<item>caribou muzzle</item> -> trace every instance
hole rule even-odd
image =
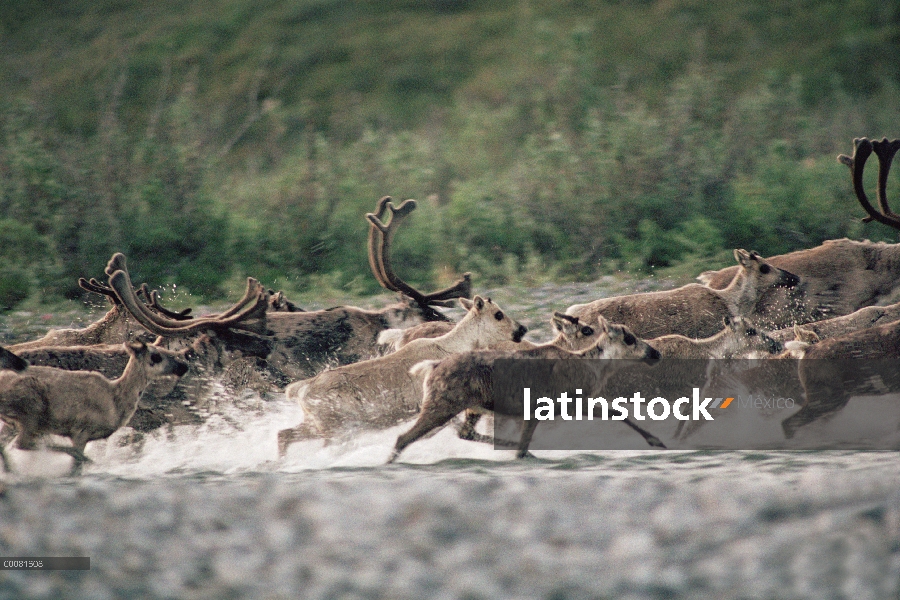
[[[519,343],[527,332],[527,328],[520,324],[517,329],[513,332],[512,339],[514,342]]]

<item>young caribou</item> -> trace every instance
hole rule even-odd
[[[715,335],[705,339],[693,339],[677,334],[661,336],[647,341],[660,352],[663,358],[696,359],[723,358],[740,358],[756,352],[771,354],[779,352],[783,349],[782,344],[773,339],[765,332],[761,331],[746,318],[738,316],[724,318],[725,328]]]
[[[129,421],[136,409],[142,391],[156,377],[170,374],[180,376],[187,372],[189,366],[177,358],[174,353],[141,343],[126,342],[124,346],[131,357],[121,377],[111,380],[95,372],[62,370],[49,367],[29,367],[22,372],[0,371],[0,418],[5,423],[4,431],[10,426],[17,430],[16,447],[25,450],[35,449],[37,440],[48,433],[71,438],[72,446],[50,446],[50,449],[68,454],[74,458],[73,474],[79,472],[83,463],[89,460],[83,452],[87,442],[107,438]],[[9,463],[0,445],[0,457],[8,471]]]
[[[313,378],[293,383],[286,388],[287,398],[296,400],[304,410],[304,421],[297,427],[280,431],[278,435],[279,456],[283,456],[291,442],[312,438],[330,438],[340,431],[356,426],[388,428],[418,413],[421,397],[420,381],[409,374],[410,367],[423,360],[441,358],[507,341],[520,342],[527,329],[506,315],[490,298],[475,297],[472,301],[460,297],[459,302],[468,312],[450,332],[440,337],[414,340],[393,354],[326,371]]]
[[[543,345],[532,349],[515,352],[487,351],[463,353],[443,360],[427,360],[417,363],[412,369],[414,375],[426,377],[423,384],[424,398],[420,416],[410,430],[399,436],[388,462],[394,462],[406,447],[447,422],[462,411],[491,411],[495,408],[492,395],[494,366],[498,359],[617,359],[630,358],[656,361],[660,358],[660,353],[646,342],[639,339],[626,326],[609,324],[602,316],[597,319],[599,336],[591,347],[580,352],[572,352],[550,345]],[[517,457],[524,457],[538,421],[533,420],[528,422],[518,446]],[[625,423],[643,436],[651,446],[665,447],[656,437],[640,428],[627,418]],[[592,393],[599,393],[604,381],[614,369],[614,362],[604,360],[604,368]]]
[[[740,268],[730,284],[725,290],[715,290],[699,284],[691,284],[672,290],[637,294],[601,299],[587,304],[573,305],[565,312],[589,322],[599,316],[604,316],[608,321],[628,325],[639,337],[650,339],[669,334],[678,334],[693,338],[706,338],[719,332],[724,318],[734,316],[751,316],[760,296],[764,291],[774,287],[795,287],[800,281],[796,275],[771,265],[754,252],[737,249],[734,254]]]

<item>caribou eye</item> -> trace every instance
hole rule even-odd
[[[768,274],[771,270],[770,266],[766,264],[762,264],[760,267],[760,272],[763,274]]]
[[[161,362],[162,361],[162,357],[158,354],[152,354],[150,358],[151,363],[156,364]]]
[[[494,315],[496,320],[500,321],[503,320],[504,316],[503,312],[501,311],[499,311]]]
[[[592,336],[594,334],[594,330],[590,327],[586,326],[581,328],[581,334],[586,337]]]
[[[636,338],[631,334],[626,332],[624,338],[625,343],[630,346],[635,344],[636,342]]]
[[[747,335],[752,336],[756,336],[758,332],[757,331],[755,328],[748,328],[746,331]]]

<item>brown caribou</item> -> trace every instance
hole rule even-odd
[[[493,411],[498,409],[493,400],[494,371],[497,360],[572,359],[619,359],[626,358],[656,360],[660,358],[659,352],[647,343],[639,339],[625,326],[609,324],[602,316],[597,319],[598,336],[590,348],[577,352],[572,352],[550,344],[516,352],[490,351],[468,352],[440,360],[425,360],[413,366],[411,375],[424,378],[422,409],[418,419],[411,429],[399,436],[388,462],[394,462],[406,447],[435,429],[442,426],[462,411]],[[517,457],[524,457],[538,421],[533,419],[527,423],[517,447]],[[604,381],[622,361],[604,360],[604,367],[590,393],[600,393]],[[666,447],[656,437],[639,427],[629,418],[623,422],[639,433],[651,446]],[[520,412],[508,416],[522,416]],[[494,441],[488,438],[478,441]]]
[[[416,206],[415,200],[407,200],[398,207],[392,205],[390,197],[384,197],[379,201],[376,213],[367,215],[370,225],[368,248],[369,260],[375,277],[386,289],[403,294],[401,302],[379,310],[366,310],[350,306],[304,312],[267,311],[252,322],[243,319],[242,324],[228,331],[218,330],[219,335],[248,339],[247,333],[261,336],[271,347],[266,357],[267,368],[277,375],[276,382],[282,387],[292,380],[311,377],[328,366],[349,364],[379,355],[378,334],[387,329],[407,326],[425,321],[446,321],[446,317],[436,310],[434,306],[448,306],[454,298],[470,296],[471,287],[470,276],[467,272],[457,283],[443,290],[427,294],[421,292],[405,282],[395,273],[390,258],[390,248],[397,228]],[[124,305],[145,328],[164,336],[175,336],[185,332],[203,331],[204,327],[193,322],[178,323],[143,308],[122,277],[128,274],[123,256],[117,255],[107,268],[110,284],[122,298]],[[381,220],[388,211],[392,217],[386,226]],[[113,281],[115,271],[122,271],[124,275]],[[248,333],[247,326],[252,323],[254,329]],[[255,343],[264,341],[257,336]]]
[[[585,304],[570,306],[566,312],[588,322],[602,315],[611,322],[627,325],[641,338],[650,339],[669,334],[678,334],[691,338],[707,338],[719,332],[726,317],[754,315],[759,298],[767,290],[777,287],[792,288],[799,283],[799,278],[791,272],[773,266],[754,252],[736,249],[734,255],[739,264],[738,270],[729,286],[721,291],[698,284],[689,284],[673,290],[635,294],[601,299]]]
[[[0,371],[0,418],[5,424],[3,434],[9,424],[16,432],[16,447],[25,450],[35,449],[38,438],[50,434],[60,435],[71,438],[72,446],[49,446],[50,449],[68,454],[74,458],[73,474],[79,471],[83,463],[89,460],[84,454],[85,445],[91,441],[107,438],[129,421],[136,410],[141,393],[155,377],[171,374],[179,377],[188,371],[188,365],[171,352],[141,343],[125,343],[124,347],[130,358],[122,375],[112,381],[96,372],[82,371],[69,371],[47,367],[30,367],[20,372]],[[8,471],[9,466],[5,451],[0,446],[0,457]]]

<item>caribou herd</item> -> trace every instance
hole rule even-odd
[[[376,311],[347,306],[308,312],[249,277],[243,298],[222,313],[197,317],[164,308],[156,291],[132,283],[124,255],[115,253],[105,268],[106,282],[80,279],[82,289],[108,299],[109,311],[85,329],[53,330],[40,339],[0,349],[0,457],[9,471],[5,447],[33,450],[49,435],[68,437],[72,445],[44,445],[74,457],[73,474],[89,460],[84,452],[87,442],[106,438],[126,426],[138,437],[159,427],[201,423],[209,411],[203,407],[215,384],[260,392],[281,391],[301,405],[304,416],[300,425],[277,433],[278,456],[284,456],[293,442],[310,439],[334,440],[360,429],[385,429],[416,418],[412,428],[398,438],[389,460],[394,461],[405,447],[462,414],[457,427],[460,438],[516,446],[520,457],[526,454],[536,421],[528,422],[518,442],[504,442],[475,431],[480,417],[494,409],[490,391],[496,364],[503,359],[635,358],[653,362],[675,358],[767,357],[766,365],[792,379],[802,401],[800,409],[781,422],[788,439],[802,426],[840,411],[856,391],[835,369],[823,374],[809,366],[814,358],[900,359],[900,244],[831,240],[815,248],[764,258],[755,252],[735,249],[736,266],[701,274],[697,283],[670,290],[598,299],[551,315],[555,339],[539,346],[522,339],[527,329],[488,297],[472,294],[469,273],[447,289],[424,294],[396,275],[390,252],[396,230],[417,205],[410,199],[397,206],[386,196],[366,218],[369,224],[368,255],[373,275],[383,287],[400,295],[398,303]],[[854,139],[854,155],[837,157],[850,168],[854,191],[869,220],[900,229],[900,216],[889,208],[886,192],[888,173],[900,141]],[[863,187],[864,164],[873,152],[879,161],[876,209]],[[597,386],[616,386],[615,361],[598,361]],[[623,420],[652,446],[664,447],[662,441],[630,419]],[[458,303],[466,313],[454,324],[438,309]]]

